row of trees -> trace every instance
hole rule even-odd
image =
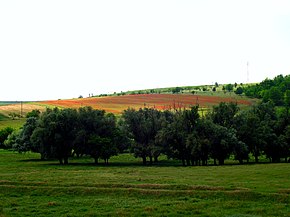
[[[60,164],[68,164],[68,160],[70,156],[75,155],[79,156],[88,155],[95,159],[96,164],[100,158],[105,160],[106,164],[111,156],[123,151],[122,144],[126,144],[124,140],[126,137],[122,135],[120,128],[116,126],[116,117],[112,114],[107,114],[102,110],[94,110],[90,107],[83,107],[78,110],[72,109],[65,109],[61,110],[57,108],[53,109],[48,109],[42,114],[37,113],[28,118],[22,129],[19,131],[14,131],[8,138],[5,143],[7,147],[11,147],[20,152],[33,151],[41,154],[41,159],[48,159],[55,158],[59,160]]]
[[[258,163],[260,155],[264,154],[269,158],[271,162],[279,162],[281,158],[285,158],[285,162],[290,154],[290,127],[289,122],[288,109],[284,109],[277,113],[273,104],[269,102],[257,105],[248,110],[240,111],[236,103],[222,103],[218,106],[214,107],[212,112],[201,118],[199,114],[199,107],[195,106],[188,110],[166,111],[162,112],[152,109],[141,109],[137,111],[133,109],[129,109],[124,112],[123,117],[128,127],[128,132],[135,143],[133,145],[135,157],[142,157],[144,165],[146,163],[146,159],[150,158],[150,164],[153,160],[157,161],[158,157],[161,153],[166,154],[168,157],[181,160],[183,165],[207,165],[210,158],[214,160],[214,164],[223,165],[225,160],[233,155],[235,159],[242,163],[249,160],[249,155],[252,154]]]
[[[172,159],[180,159],[183,165],[208,165],[208,160],[213,159],[214,164],[223,165],[226,159],[232,156],[241,163],[249,160],[249,156],[253,155],[257,163],[261,155],[265,155],[272,162],[280,162],[281,158],[286,161],[290,154],[290,123],[288,107],[277,110],[272,102],[267,102],[256,105],[248,109],[241,111],[236,103],[221,103],[205,116],[199,116],[199,107],[195,106],[190,109],[185,109],[160,111],[152,108],[142,108],[138,110],[129,108],[123,112],[122,116],[117,119],[114,115],[100,110],[94,110],[90,107],[83,107],[78,110],[72,109],[49,109],[41,114],[36,112],[29,117],[21,130],[13,132],[5,142],[6,146],[22,152],[31,151],[40,153],[42,159],[57,158],[61,164],[67,164],[70,156],[74,155],[81,156],[85,155],[93,157],[96,163],[103,158],[107,164],[110,157],[127,150],[131,151],[135,156],[142,158],[144,164],[157,162],[159,156],[163,154]]]

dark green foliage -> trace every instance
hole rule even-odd
[[[221,102],[218,106],[214,106],[213,109],[213,110],[210,114],[209,112],[209,117],[211,118],[214,123],[228,128],[232,127],[234,120],[235,115],[236,115],[239,110],[239,108],[237,105],[237,103],[230,102],[230,103]]]
[[[290,77],[289,75],[283,76],[284,75],[279,75],[272,79],[266,79],[260,83],[255,85],[249,86],[244,89],[245,94],[250,97],[261,98],[265,102],[271,101],[272,102],[276,105],[278,106],[282,105],[286,105],[289,100],[285,99],[289,94],[285,93],[290,90]]]
[[[37,126],[37,122],[38,118],[31,116],[26,121],[22,129],[20,131],[19,129],[18,136],[16,142],[11,147],[21,153],[23,152],[30,151],[38,152],[38,148],[34,146],[35,145],[31,142],[30,138],[34,131]]]
[[[39,118],[41,112],[38,110],[32,110],[32,111],[27,113],[26,116],[26,118],[35,117],[35,118]]]
[[[161,153],[161,148],[159,143],[155,139],[157,133],[161,128],[161,112],[155,109],[150,108],[146,108],[137,110],[128,108],[130,109],[125,110],[123,114],[123,118],[126,126],[131,138],[134,140],[132,147],[133,152],[136,157],[141,157],[145,166],[147,159],[145,158],[149,157],[151,164],[153,161],[153,157],[157,162],[158,157]]]
[[[242,87],[237,87],[237,90],[236,88],[235,93],[239,95],[243,94],[244,91]]]
[[[190,165],[192,160],[191,153],[192,146],[190,142],[187,141],[189,135],[193,135],[196,127],[197,122],[199,117],[198,112],[198,106],[192,108],[189,110],[178,110],[173,114],[173,118],[169,121],[167,121],[165,127],[159,132],[159,137],[163,143],[167,146],[166,153],[168,157],[181,160],[183,165]]]
[[[1,130],[0,131],[0,148],[9,148],[4,145],[4,142],[8,137],[14,130],[14,129],[10,127],[7,127]]]
[[[21,131],[22,130],[14,130],[7,138],[4,142],[5,149],[11,149],[16,143],[17,145],[17,143],[19,139],[19,135]]]
[[[69,157],[76,155],[77,157],[90,156],[98,163],[102,158],[107,165],[109,158],[124,151],[131,151],[135,157],[140,157],[145,165],[149,159],[150,164],[158,161],[158,157],[162,154],[166,155],[169,159],[176,159],[181,161],[183,165],[208,165],[209,160],[213,160],[214,164],[223,165],[228,158],[232,157],[241,164],[249,160],[250,153],[258,163],[260,156],[265,156],[272,162],[288,161],[290,154],[290,129],[289,106],[276,108],[273,101],[263,102],[241,111],[235,102],[228,103],[222,102],[206,115],[202,117],[199,116],[199,107],[195,106],[188,109],[180,109],[161,111],[152,108],[134,109],[127,109],[118,120],[113,114],[100,110],[95,110],[90,107],[83,107],[78,110],[72,109],[49,109],[40,115],[33,115],[28,118],[22,129],[15,131],[8,136],[4,144],[8,148],[12,148],[20,152],[30,151],[40,153],[42,159],[58,159],[61,164],[67,164]],[[286,94],[285,101],[288,100],[289,90]]]
[[[107,114],[103,111],[99,110],[94,110],[88,106],[84,108],[80,108],[79,111],[72,109],[65,109],[61,110],[57,108],[52,110],[48,109],[38,118],[33,116],[28,118],[22,129],[17,134],[13,135],[7,143],[11,145],[17,151],[22,152],[33,151],[41,154],[41,159],[48,159],[55,158],[59,160],[60,164],[68,164],[68,159],[73,153],[79,156],[84,155],[89,155],[93,157],[97,163],[99,158],[103,158],[107,164],[110,157],[118,153],[118,145],[124,142],[123,135],[116,125],[116,117],[112,114]]]
[[[227,90],[229,92],[233,91],[234,85],[230,84],[228,84],[225,86],[225,90]]]
[[[172,93],[175,94],[179,93],[184,89],[180,87],[176,87],[172,89]]]

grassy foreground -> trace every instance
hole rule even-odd
[[[144,216],[229,216],[234,217],[273,216],[290,216],[290,164],[270,164],[196,167],[182,167],[176,164],[169,166],[165,160],[158,165],[145,167],[137,159],[125,154],[113,158],[108,166],[102,165],[94,166],[91,159],[71,159],[71,165],[65,166],[58,165],[56,161],[39,161],[39,155],[31,153],[21,154],[0,150],[0,216]]]

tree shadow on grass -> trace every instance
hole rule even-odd
[[[22,160],[18,160],[21,162],[41,162],[43,163],[38,165],[43,166],[50,166],[71,167],[89,167],[87,166],[94,167],[106,168],[111,167],[188,167],[192,168],[199,167],[226,167],[231,166],[260,165],[277,164],[275,163],[264,161],[262,161],[258,163],[252,162],[241,164],[235,162],[227,163],[223,165],[219,165],[209,164],[205,166],[189,165],[191,166],[183,166],[182,163],[176,160],[162,160],[156,163],[154,163],[150,164],[149,162],[145,165],[143,165],[141,161],[119,162],[109,162],[109,164],[105,164],[105,163],[101,161],[97,164],[93,162],[70,162],[66,165],[60,164],[57,160],[53,159],[46,160],[38,159],[26,159]],[[75,161],[79,159],[75,158],[72,160]],[[283,161],[279,163],[288,163]]]

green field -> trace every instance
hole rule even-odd
[[[234,217],[273,216],[290,216],[290,164],[227,165],[223,166],[193,167],[181,167],[178,162],[169,162],[165,159],[157,165],[144,167],[139,160],[125,154],[112,158],[108,166],[102,165],[94,166],[91,158],[79,159],[70,159],[70,166],[60,166],[57,161],[40,161],[38,154],[29,153],[23,154],[0,150],[0,216],[144,216],[229,216]]]
[[[0,130],[6,127],[11,127],[15,129],[20,129],[18,128],[22,127],[26,120],[25,118],[17,119],[13,120],[10,118],[0,113]]]

